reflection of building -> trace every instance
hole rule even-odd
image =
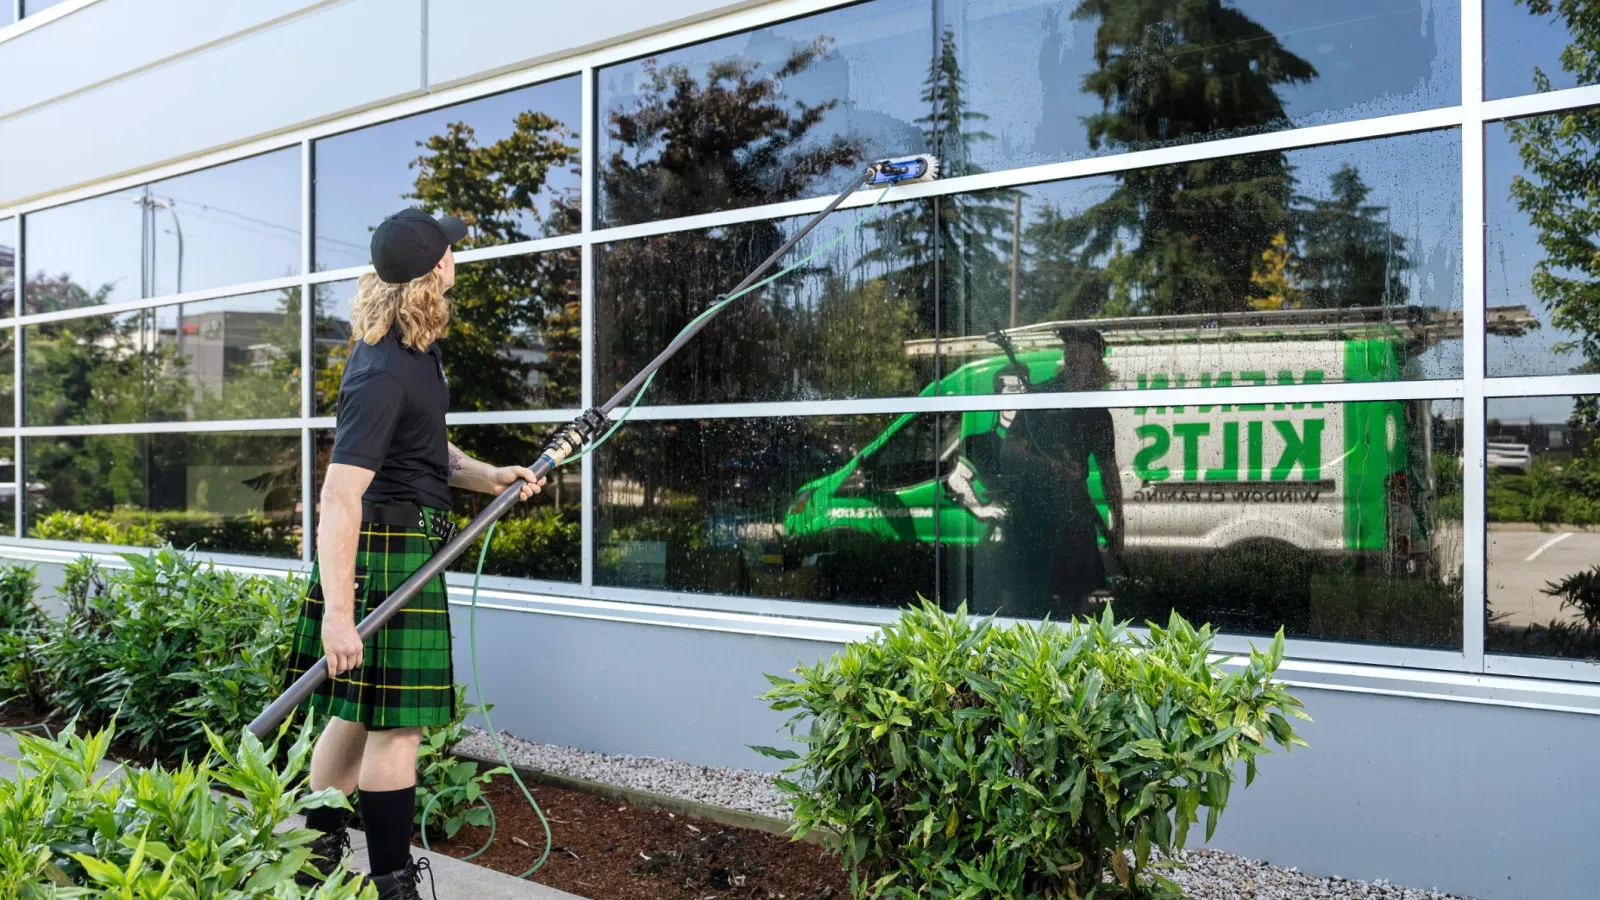
[[[195,384],[206,392],[221,395],[232,373],[242,370],[264,372],[269,364],[284,355],[284,329],[290,329],[290,335],[298,334],[298,321],[281,312],[214,311],[181,317],[177,326],[159,329],[157,346],[173,346],[188,375]],[[299,353],[290,343],[291,352]]]

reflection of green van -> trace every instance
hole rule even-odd
[[[1233,547],[1286,545],[1317,555],[1376,557],[1387,568],[1425,571],[1431,528],[1431,420],[1426,403],[1372,402],[1116,408],[1112,412],[1117,462],[1123,484],[1127,553],[1208,553]],[[1002,539],[1006,514],[985,489],[986,460],[1014,417],[1013,411],[902,415],[845,466],[800,488],[785,519],[789,538],[875,536],[886,541],[978,545]],[[1105,360],[1115,388],[1128,388],[1127,403],[1138,403],[1138,388],[1389,381],[1398,379],[1408,347],[1394,330],[1381,328],[1361,334],[1256,336],[1254,340],[1215,340],[1166,332],[1157,340],[1121,340],[1111,332]],[[1019,385],[1011,360],[997,352],[964,365],[921,392],[924,397],[1010,393]],[[1053,377],[1062,361],[1061,345],[1044,334],[1015,353],[1035,386]],[[1090,494],[1106,515],[1098,460],[1088,476]]]

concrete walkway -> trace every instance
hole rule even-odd
[[[440,900],[561,900],[584,900],[579,897],[549,887],[460,861],[450,857],[413,848],[414,858],[430,860]],[[0,730],[0,778],[14,778],[17,770],[18,742],[14,733]],[[363,833],[352,831],[353,852],[351,863],[353,868],[364,871],[366,867],[366,842]],[[112,763],[102,763],[101,773],[113,776],[120,767]],[[304,823],[298,816],[290,822],[291,827],[298,827]],[[423,887],[425,897],[427,888],[425,877]]]

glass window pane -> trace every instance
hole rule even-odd
[[[289,417],[300,415],[300,290],[293,289],[51,322],[26,327],[26,424],[38,426]]]
[[[914,603],[918,594],[934,597],[934,557],[930,516],[915,516],[916,488],[917,481],[931,492],[934,461],[923,442],[913,441],[896,458],[896,469],[866,482],[848,467],[852,459],[886,431],[915,418],[877,415],[630,423],[596,453],[596,584],[612,586],[890,606]],[[821,523],[796,535],[797,524],[818,518],[806,498],[825,490],[841,497]],[[908,500],[892,490],[910,491]]]
[[[1489,399],[1486,410],[1487,596],[1485,650],[1492,653],[1600,660],[1600,423],[1600,395]]]
[[[457,265],[450,325],[440,343],[450,387],[452,411],[493,411],[578,407],[581,397],[581,333],[580,252],[574,249]],[[317,284],[317,415],[334,415],[343,365],[351,346],[350,309],[357,289],[355,280]]]
[[[22,12],[23,16],[32,15],[41,12],[64,1],[62,0],[22,0]]]
[[[11,427],[15,425],[15,328],[7,327],[0,330],[0,427]],[[6,451],[5,439],[0,437],[0,454],[10,455]],[[5,516],[4,502],[6,498],[0,497],[0,519]]]
[[[1453,648],[1461,643],[1461,406],[1458,400],[980,412],[941,416],[939,484],[898,489],[894,499],[910,506],[909,517],[937,516],[945,605],[965,600],[975,612],[1031,617],[1094,614],[1109,601],[1120,619],[1165,621],[1170,610],[1228,632],[1269,635],[1282,626],[1288,637]],[[824,486],[808,499],[812,527],[874,527],[878,513],[845,517]]]
[[[1594,283],[1600,276],[1600,262],[1593,250],[1593,217],[1600,208],[1594,185],[1600,177],[1600,108],[1592,108],[1489,125],[1486,134],[1486,279],[1488,330],[1487,365],[1490,376],[1558,375],[1579,372],[1600,372],[1600,304],[1595,300]]]
[[[1414,0],[1370,0],[1357,4],[1237,0],[1229,3],[1153,2],[1146,0],[953,0],[945,5],[945,29],[936,70],[946,104],[939,153],[947,170],[962,174],[1441,107],[1460,102],[1459,8],[1457,0],[1419,4]]]
[[[19,245],[17,220],[14,218],[0,219],[0,317],[15,315],[16,289],[16,250]]]
[[[0,28],[12,24],[15,20],[15,8],[11,3],[0,0]]]
[[[839,191],[872,159],[928,152],[933,97],[926,93],[933,22],[928,0],[877,0],[706,42],[605,68],[599,72],[600,222],[606,227],[790,200]]]
[[[527,502],[521,503],[499,521],[484,568],[485,575],[575,583],[581,579],[581,469],[574,463],[549,476],[543,491]],[[471,457],[498,465],[527,464],[538,457],[548,437],[550,425],[495,426],[461,426],[450,429],[450,440]],[[321,487],[332,451],[333,431],[320,429],[314,434],[316,483],[314,496],[320,512]],[[462,526],[481,511],[492,498],[487,495],[455,489],[453,513]],[[451,566],[450,571],[471,573],[476,570],[481,542],[466,550]]]
[[[27,312],[36,313],[220,287],[294,275],[301,270],[300,153],[297,146],[154,183],[26,215],[28,269],[45,288],[27,296]]]
[[[791,265],[816,252],[816,258],[769,286],[735,301],[660,372],[643,402],[652,404],[791,400],[916,395],[933,377],[933,353],[913,353],[913,347],[931,343],[935,319],[932,285],[932,202],[917,201],[870,211],[838,213],[816,228],[783,261]],[[680,330],[734,286],[805,223],[799,218],[732,226],[601,245],[597,251],[597,377],[600,397],[608,397],[665,347]]]
[[[371,230],[390,214],[410,206],[461,215],[472,229],[458,249],[504,244],[579,231],[581,86],[578,75],[415,115],[315,142],[315,264],[318,271],[368,265]]]
[[[1162,167],[948,198],[940,205],[942,323],[942,393],[989,393],[999,390],[992,377],[1011,352],[1030,368],[1028,389],[1045,390],[1459,378],[1463,361],[1460,337],[1462,232],[1459,132],[1453,130]],[[1053,382],[1070,327],[1093,330],[1080,338],[1106,344],[1107,372],[1080,372],[1086,383]],[[935,351],[924,341],[906,343],[908,355]],[[994,334],[1006,329],[1009,349]]]
[[[1600,22],[1594,5],[1586,0],[1485,0],[1484,11],[1486,95],[1494,99],[1600,83],[1600,61],[1596,55]]]
[[[300,555],[301,443],[299,433],[274,431],[207,434],[105,435],[25,439],[25,456],[31,497],[26,513],[27,535],[45,539],[144,546],[166,543],[205,551],[296,558]]]

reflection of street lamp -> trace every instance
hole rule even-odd
[[[177,262],[176,293],[182,294],[183,274],[184,240],[180,220],[176,212],[174,201],[170,198],[157,197],[149,194],[142,194],[134,197],[134,202],[145,210],[148,215],[153,215],[154,209],[159,208],[167,209],[172,218],[178,243]],[[154,243],[152,238],[149,254],[151,265],[150,294],[154,294]]]

